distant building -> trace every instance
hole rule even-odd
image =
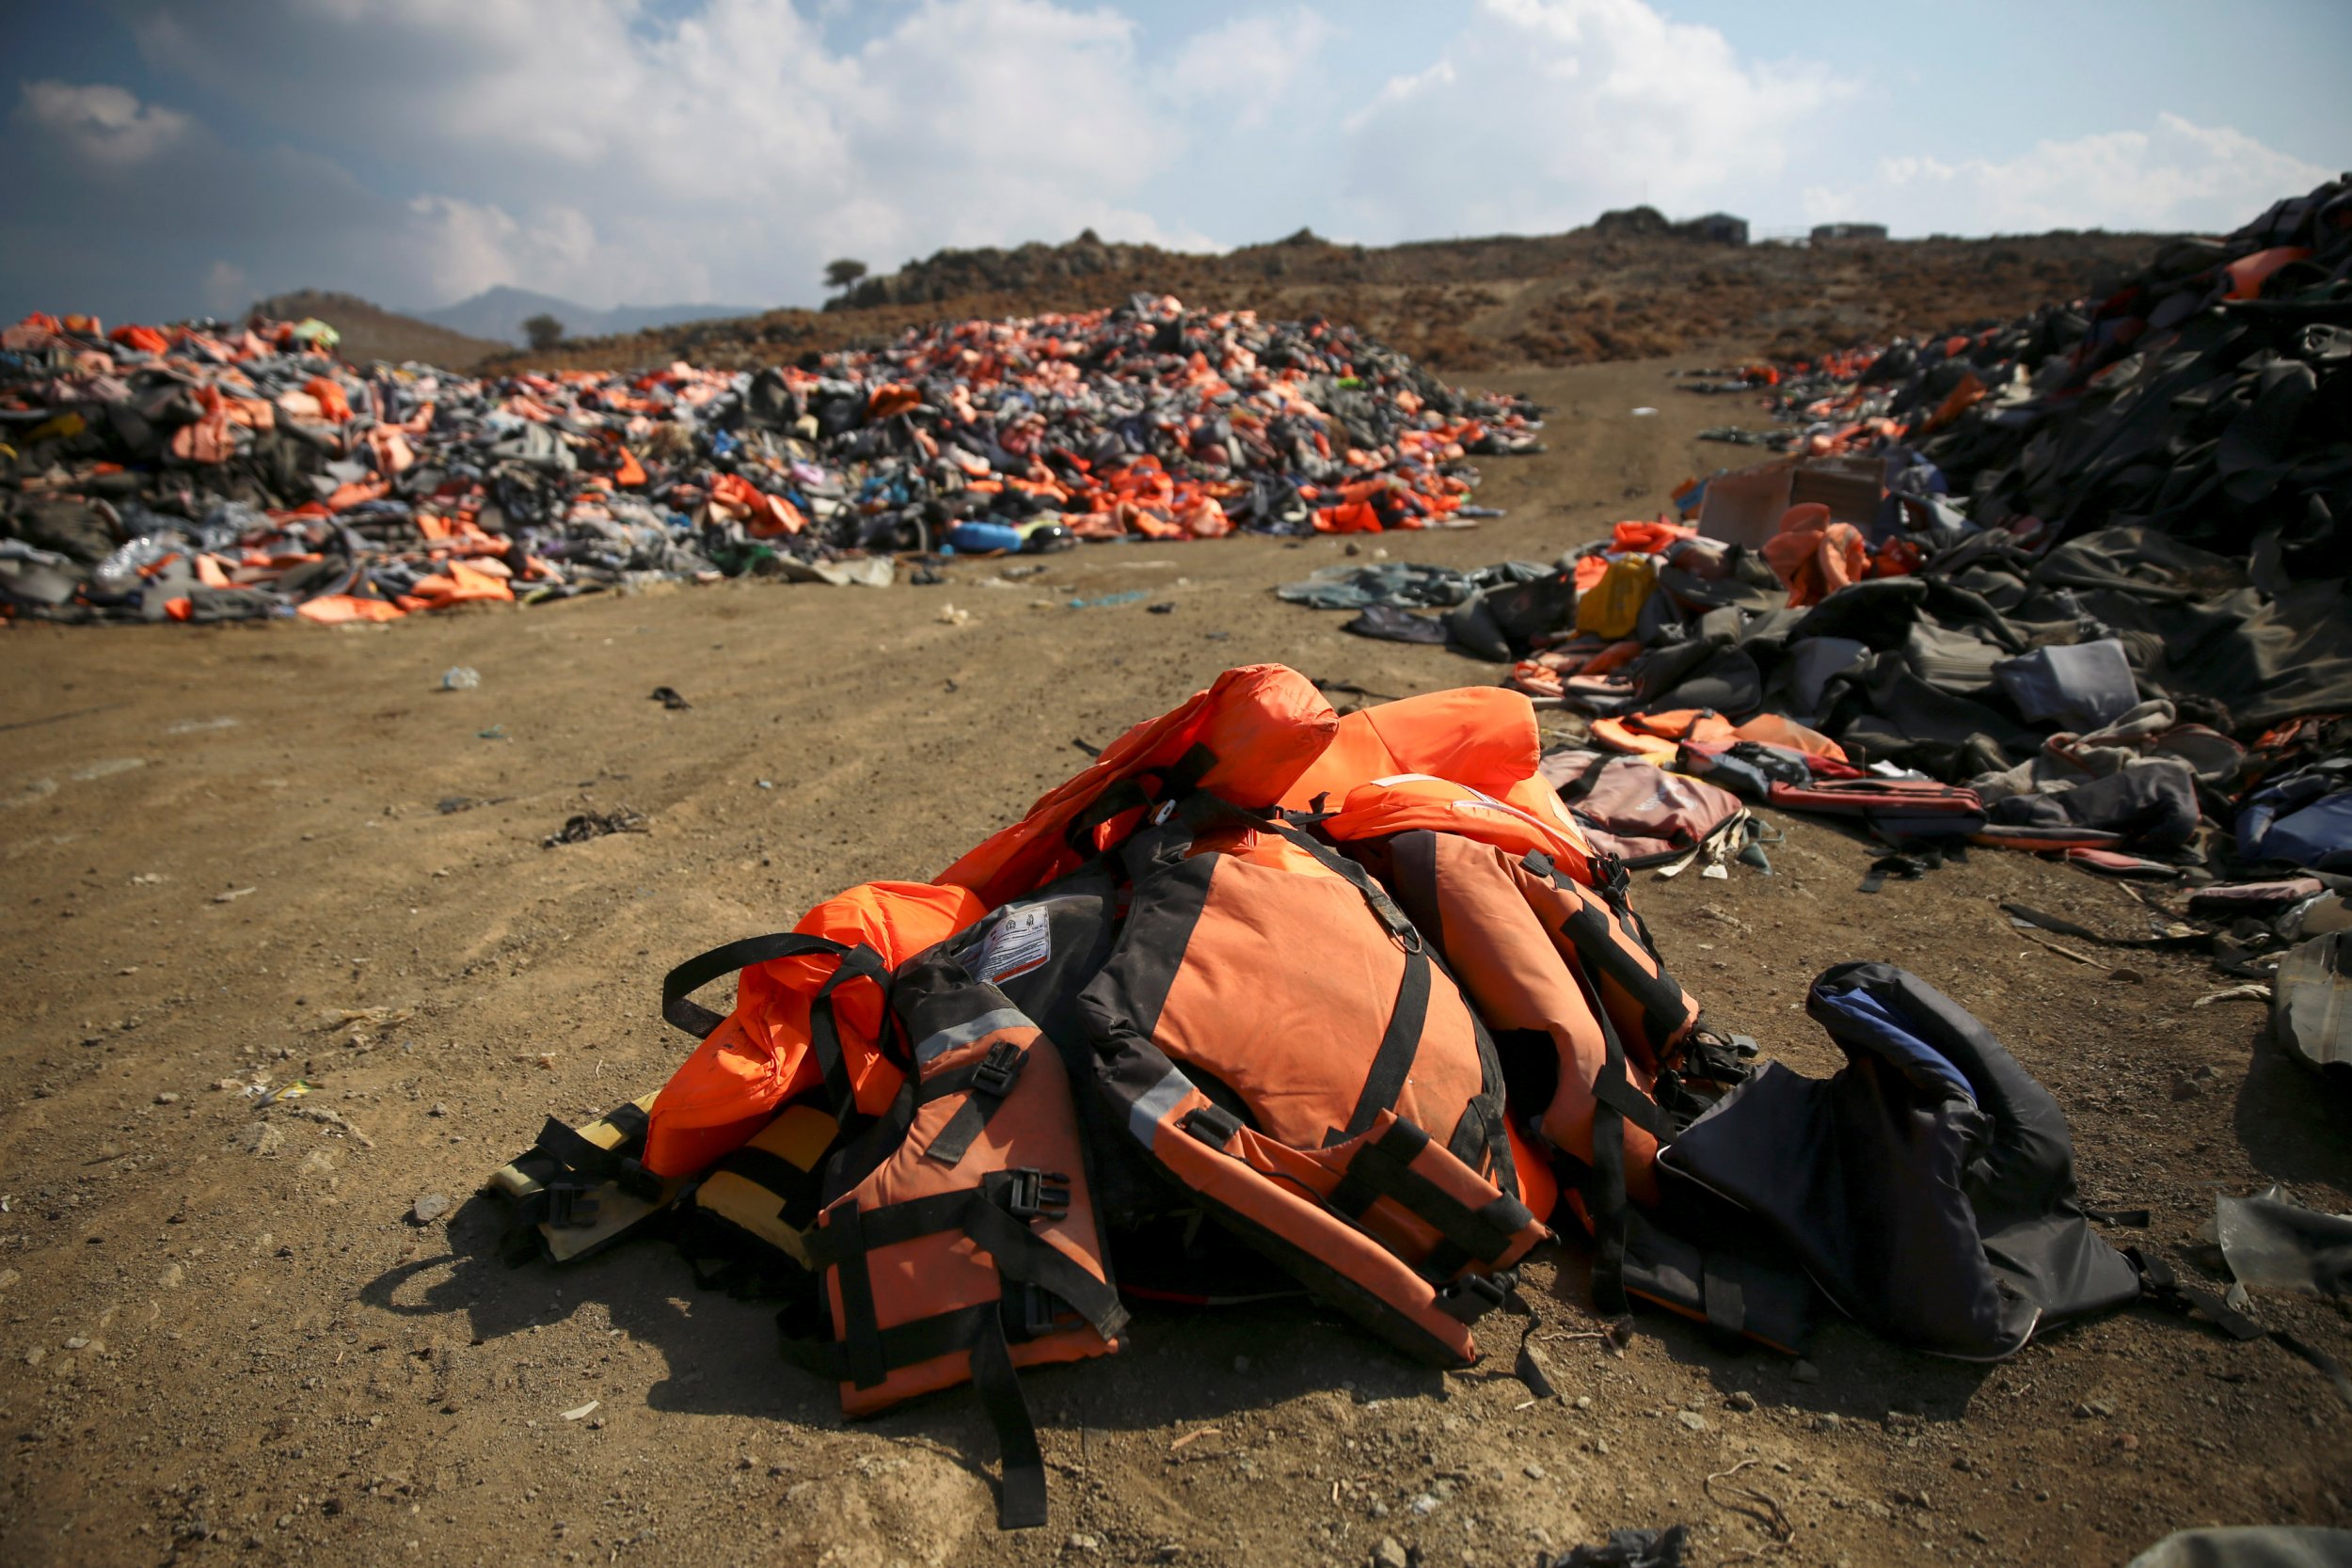
[[[1744,246],[1749,243],[1750,231],[1747,219],[1723,213],[1714,213],[1676,224],[1676,230],[1692,237],[1712,243]]]
[[[1840,222],[1817,225],[1811,230],[1810,238],[1813,244],[1863,241],[1884,241],[1889,237],[1885,224]]]
[[[1669,221],[1656,209],[1645,205],[1603,213],[1593,224],[1592,232],[1621,239],[1637,239],[1671,236],[1741,246],[1749,243],[1749,225],[1746,219],[1726,214],[1717,213],[1681,221]]]

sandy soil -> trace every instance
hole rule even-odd
[[[0,1000],[0,1561],[18,1562],[1366,1563],[1388,1536],[1423,1564],[1518,1564],[1614,1528],[1692,1522],[1697,1562],[2120,1561],[2170,1528],[2201,1521],[2352,1521],[2351,1412],[2285,1351],[2142,1309],[2058,1334],[1999,1367],[1931,1361],[1839,1327],[1818,1344],[1819,1381],[1658,1318],[1622,1356],[1575,1337],[1542,1341],[1565,1397],[1537,1404],[1508,1376],[1518,1323],[1488,1329],[1489,1369],[1445,1376],[1408,1365],[1327,1314],[1301,1307],[1140,1317],[1130,1355],[1032,1377],[1056,1490],[1049,1528],[996,1533],[984,1423],[955,1395],[845,1429],[829,1390],[776,1361],[767,1309],[703,1292],[664,1247],[630,1247],[567,1273],[496,1261],[497,1212],[474,1189],[551,1114],[574,1120],[659,1083],[685,1048],[655,1009],[662,969],[713,942],[787,926],[810,902],[860,879],[930,875],[1113,736],[1233,664],[1269,659],[1393,695],[1496,677],[1443,652],[1359,641],[1267,590],[1341,556],[1334,541],[1085,549],[1012,588],[966,562],[947,586],[874,591],[744,584],[363,629],[20,627],[1,634]],[[2225,984],[2193,958],[2132,957],[2133,981],[2067,961],[2010,932],[1994,905],[2005,896],[2122,931],[2139,909],[2122,888],[1994,851],[1871,898],[1854,892],[1870,851],[1835,830],[1789,820],[1772,875],[1643,884],[1639,895],[1673,966],[1718,1018],[1809,1072],[1835,1065],[1797,1003],[1820,968],[1853,957],[1906,963],[1979,1012],[2068,1106],[2090,1200],[2155,1211],[2142,1243],[2186,1260],[2216,1194],[2281,1180],[2324,1207],[2352,1205],[2346,1107],[2265,1046],[2258,1004],[2196,1001]],[[1491,463],[1486,497],[1513,515],[1474,533],[1375,543],[1451,563],[1554,554],[1724,457],[1692,436],[1734,410],[1674,393],[1654,362],[1504,377],[1557,405],[1548,456]],[[1590,1332],[1580,1252],[1531,1270],[1544,1336]],[[2352,1328],[2328,1306],[2265,1295],[2259,1312],[2350,1361]],[[542,848],[568,814],[628,804],[650,832]],[[1781,1550],[1725,1486],[1769,1493],[1794,1529]],[[316,1085],[265,1111],[222,1080]],[[1133,588],[1177,608],[1066,608]],[[459,1200],[434,1224],[406,1217],[424,1194]],[[478,690],[437,689],[458,664],[481,671]],[[646,699],[662,683],[694,703],[677,713]]]

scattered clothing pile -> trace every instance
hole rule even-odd
[[[1782,366],[1704,372],[1686,390],[1769,397],[1788,457],[1683,486],[1678,519],[1629,522],[1544,573],[1524,569],[1433,616],[1368,630],[1514,662],[1514,688],[1597,717],[1596,738],[1779,806],[1851,816],[1904,845],[1969,841],[2055,852],[2111,875],[2199,880],[2218,870],[2352,869],[2352,736],[2336,720],[2352,706],[2352,183],[2338,182],[2278,205],[2228,239],[2174,242],[2107,298],[1937,339]],[[1763,719],[1803,734],[1756,735]]]
[[[31,316],[0,338],[0,612],[50,618],[215,621],[290,613],[321,622],[375,621],[465,603],[554,598],[646,580],[755,573],[884,584],[893,553],[1054,548],[1083,539],[1215,537],[1237,531],[1347,532],[1460,525],[1487,513],[1468,504],[1475,456],[1534,450],[1541,412],[1518,399],[1471,397],[1344,326],[1186,309],[1173,298],[1078,315],[957,323],[752,374],[672,366],[640,375],[581,371],[474,380],[419,366],[345,364],[319,323],[115,328],[87,317]]]
[[[1813,982],[1807,1006],[1848,1058],[1831,1078],[1807,1079],[1715,1029],[1666,970],[1630,898],[1625,866],[1579,830],[1545,766],[1531,702],[1495,687],[1441,691],[1337,715],[1304,676],[1268,664],[1229,671],[1184,705],[1132,730],[930,883],[867,882],[817,906],[789,933],[735,941],[682,963],[663,982],[663,1016],[701,1043],[660,1090],[579,1129],[556,1122],[492,1183],[515,1207],[515,1254],[567,1261],[644,1229],[666,1228],[714,1284],[778,1296],[786,1358],[835,1384],[850,1417],[971,1382],[999,1437],[1006,1526],[1045,1522],[1044,1470],[1016,1370],[1119,1353],[1135,1300],[1204,1304],[1311,1294],[1414,1358],[1455,1368],[1479,1356],[1473,1327],[1498,1309],[1531,1315],[1514,1271],[1561,1231],[1593,1238],[1595,1306],[1615,1319],[1636,1299],[1794,1354],[1830,1306],[1909,1347],[1979,1360],[2010,1355],[2043,1327],[2138,1299],[2140,1272],[2089,1228],[2058,1106],[1961,1005],[1897,968],[1845,963]],[[723,1017],[692,993],[733,974],[735,1006]],[[1536,1399],[1557,1392],[1523,1343],[1518,1370]]]

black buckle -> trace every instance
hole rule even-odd
[[[596,1222],[600,1206],[594,1185],[561,1181],[546,1183],[545,1194],[548,1200],[546,1224],[552,1228],[589,1227]]]
[[[618,1187],[626,1194],[645,1202],[657,1202],[660,1199],[662,1184],[660,1178],[644,1167],[636,1158],[623,1158],[613,1180]]]
[[[1211,1147],[1221,1149],[1240,1129],[1242,1124],[1238,1118],[1220,1107],[1212,1104],[1199,1107],[1186,1115],[1179,1124],[1187,1134]]]
[[[1000,1320],[1004,1324],[1008,1339],[1017,1342],[1040,1338],[1056,1330],[1064,1312],[1059,1297],[1034,1283],[1007,1281],[1009,1288],[1000,1302]]]
[[[1066,1175],[1042,1171],[1035,1167],[1023,1167],[1004,1172],[1008,1180],[1002,1196],[1003,1205],[1014,1218],[1026,1221],[1041,1217],[1057,1221],[1067,1217],[1071,1195]]]
[[[1026,1059],[1026,1050],[1009,1039],[1000,1038],[992,1045],[975,1069],[972,1085],[974,1090],[1000,1099],[1009,1095]]]
[[[1464,1323],[1470,1323],[1502,1305],[1510,1290],[1516,1283],[1516,1275],[1469,1275],[1439,1287],[1437,1291],[1437,1305],[1441,1311]]]

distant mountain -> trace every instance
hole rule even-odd
[[[397,362],[413,360],[454,371],[469,371],[488,355],[504,352],[507,345],[386,309],[349,294],[319,290],[301,290],[256,301],[248,313],[292,322],[313,316],[335,327],[341,335],[339,353],[357,363],[379,359]]]
[[[600,310],[550,295],[501,285],[447,307],[408,312],[416,318],[471,337],[496,340],[521,347],[528,342],[521,323],[543,313],[553,316],[564,325],[566,337],[574,339],[622,335],[704,320],[758,315],[763,308],[723,304],[625,305]]]

